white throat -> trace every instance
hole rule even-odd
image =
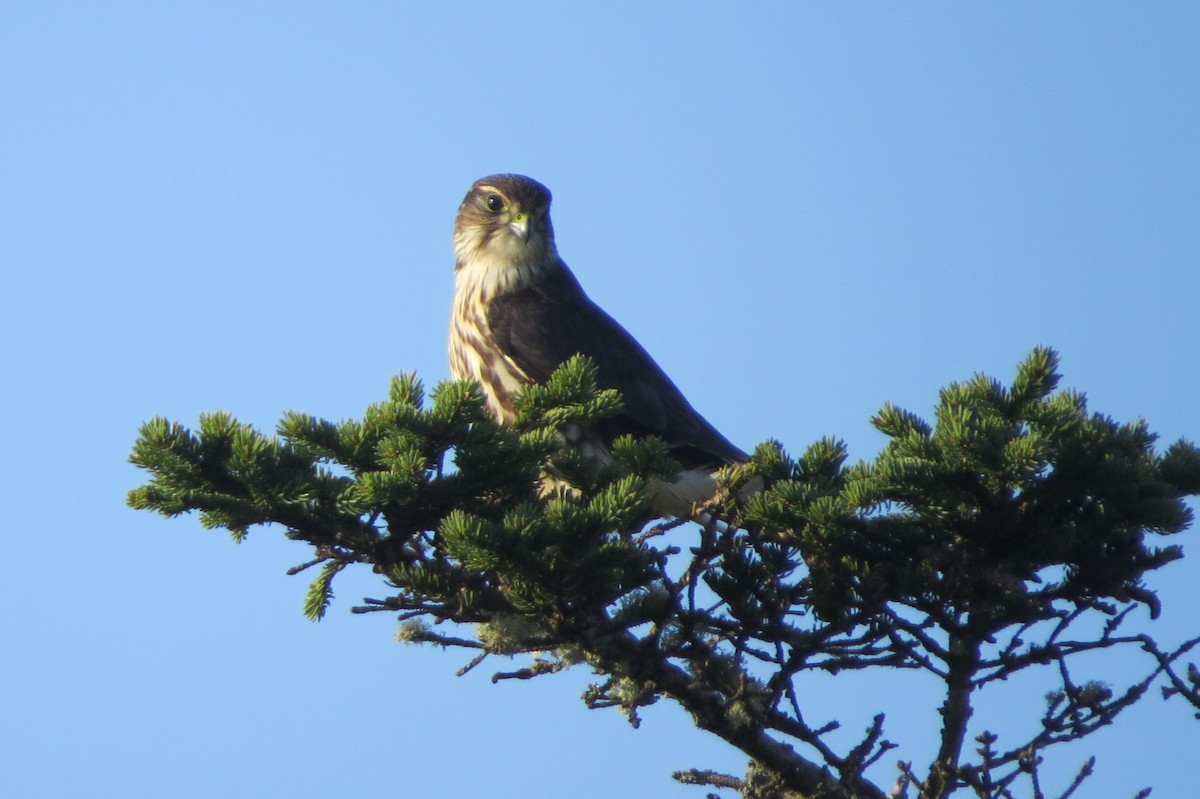
[[[483,241],[479,228],[469,227],[465,230],[456,231],[455,238],[456,269],[455,278],[455,294],[457,298],[473,297],[485,303],[495,297],[521,289],[541,279],[559,260],[552,243],[548,253],[544,247],[505,232]]]

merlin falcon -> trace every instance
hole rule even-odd
[[[556,368],[577,353],[589,357],[597,366],[599,387],[617,389],[623,397],[624,412],[596,424],[593,430],[562,431],[567,440],[592,462],[606,463],[610,443],[623,434],[660,436],[684,470],[675,483],[654,483],[653,509],[662,516],[688,517],[717,491],[713,473],[722,466],[745,461],[748,457],[704,419],[639,343],[609,315],[590,300],[557,252],[550,216],[551,193],[543,184],[522,175],[502,174],[482,178],[473,185],[458,209],[454,233],[456,272],[449,347],[453,378],[476,381],[482,387],[490,413],[504,424],[513,422],[512,398],[523,385],[545,382]]]

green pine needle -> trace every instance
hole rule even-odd
[[[311,621],[320,621],[326,613],[334,597],[332,582],[335,575],[343,569],[346,564],[340,561],[331,561],[324,566],[319,574],[309,586],[304,603],[304,615]]]

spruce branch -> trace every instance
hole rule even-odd
[[[501,426],[487,414],[478,386],[444,382],[427,395],[413,374],[393,379],[386,401],[369,405],[362,418],[333,423],[300,413],[286,414],[271,437],[225,414],[204,414],[196,431],[162,418],[144,424],[130,459],[150,475],[128,498],[130,506],[172,516],[197,511],[204,526],[227,529],[238,542],[254,527],[274,528],[311,548],[311,558],[288,573],[322,566],[305,597],[305,614],[319,620],[333,602],[335,576],[355,564],[368,564],[389,586],[389,596],[365,600],[351,611],[397,613],[402,642],[472,650],[463,675],[490,657],[535,656],[531,666],[495,673],[493,681],[532,679],[585,663],[601,677],[582,697],[589,708],[617,708],[637,727],[640,708],[666,698],[680,705],[700,728],[739,748],[751,761],[744,779],[693,769],[681,781],[737,790],[745,796],[879,798],[917,792],[921,799],[940,799],[962,788],[989,799],[1010,798],[1021,779],[1043,797],[1038,768],[1047,750],[1110,725],[1160,680],[1165,694],[1200,706],[1200,671],[1179,666],[1200,636],[1170,649],[1129,628],[1139,607],[1155,619],[1160,604],[1149,583],[1155,572],[1183,555],[1178,547],[1150,543],[1185,530],[1193,517],[1182,499],[1200,492],[1200,450],[1184,439],[1159,452],[1145,422],[1123,424],[1089,411],[1084,394],[1059,388],[1058,354],[1040,347],[1018,366],[1011,384],[980,375],[942,389],[931,422],[889,403],[871,420],[889,441],[873,460],[850,463],[844,442],[826,437],[792,458],[775,440],[759,445],[747,464],[722,471],[718,496],[697,512],[699,522],[651,519],[649,485],[678,473],[664,443],[653,438],[617,440],[611,464],[596,470],[563,443],[565,428],[601,424],[620,409],[621,397],[598,387],[595,370],[584,358],[567,362],[547,383],[521,392],[515,426]],[[889,794],[874,781],[874,769],[895,744],[883,737],[883,714],[860,720],[866,733],[852,746],[835,745],[834,731],[855,720],[810,721],[798,686],[808,674],[882,669],[923,672],[944,684],[941,739],[923,775],[906,763]],[[1045,709],[1016,745],[984,734],[972,752],[967,737],[979,688],[1035,669],[1056,683]],[[1121,650],[1143,653],[1149,664],[1144,676],[1121,687],[1083,677],[1088,657]],[[1085,766],[1060,799],[1073,796],[1091,769]]]

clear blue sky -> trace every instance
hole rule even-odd
[[[263,530],[239,548],[189,517],[170,521],[124,508],[124,495],[141,477],[125,460],[140,422],[157,413],[191,424],[199,412],[223,409],[267,429],[289,408],[342,419],[383,396],[391,373],[414,369],[431,384],[445,378],[453,211],[473,179],[497,171],[523,171],[552,187],[560,251],[592,295],[641,339],[704,414],[744,448],[774,436],[796,452],[824,433],[845,437],[856,457],[870,457],[882,443],[866,420],[887,399],[926,414],[942,384],[980,370],[1005,378],[1035,343],[1061,349],[1067,384],[1087,391],[1093,408],[1126,421],[1141,415],[1166,439],[1200,436],[1200,6],[1193,3],[660,4],[408,3],[7,3],[0,7],[0,236],[5,520],[0,791],[11,797],[411,796],[702,797],[669,781],[670,770],[700,766],[741,772],[743,760],[664,705],[647,710],[643,730],[631,731],[616,712],[586,712],[577,698],[588,674],[490,686],[487,667],[457,680],[464,655],[400,647],[386,616],[350,617],[349,605],[385,590],[369,573],[344,579],[329,619],[313,626],[299,613],[307,579],[283,576],[307,551]],[[1089,796],[1126,797],[1147,783],[1162,797],[1190,795],[1200,728],[1184,706],[1151,699],[1117,727],[1053,758],[1063,768],[1101,756]],[[928,762],[935,712],[921,685],[844,679],[799,686],[821,716],[859,730],[883,707],[900,756]],[[1157,583],[1167,610],[1154,629],[1167,642],[1196,633],[1200,544],[1193,530],[1177,538],[1195,561],[1172,565]],[[1001,730],[1028,729],[1042,688],[983,696]]]

